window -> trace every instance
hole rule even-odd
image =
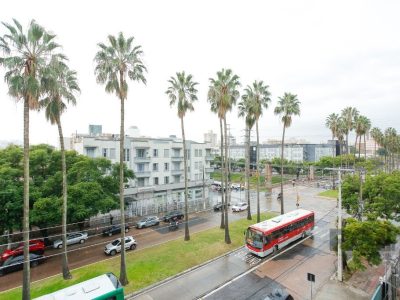
[[[195,157],[198,157],[199,155],[199,150],[197,149],[195,149]]]
[[[187,161],[188,160],[190,159],[190,150],[186,150]]]
[[[153,171],[158,171],[158,163],[153,163]]]
[[[199,163],[197,162],[195,162],[195,170],[198,170],[199,168]]]
[[[145,149],[137,149],[136,152],[136,157],[140,158],[144,158],[145,156]]]
[[[137,178],[137,186],[140,187],[144,187],[145,186],[145,182],[144,178]]]
[[[102,151],[102,156],[106,158],[108,157],[108,149],[107,148],[103,148]]]
[[[137,171],[140,172],[144,172],[145,170],[145,165],[143,163],[139,163],[138,165],[137,163]]]
[[[130,161],[130,149],[124,149],[124,161]]]
[[[169,184],[169,176],[165,176],[164,179],[164,184]]]
[[[158,157],[158,149],[153,149],[153,157]]]
[[[202,170],[203,170],[203,163],[201,160],[199,163],[199,169]]]
[[[169,157],[169,149],[164,149],[164,157],[167,158]]]
[[[158,185],[159,183],[159,178],[158,177],[154,177],[153,180],[154,185]]]
[[[89,157],[94,158],[95,156],[95,148],[91,147],[92,148],[86,148],[86,155]]]
[[[169,169],[169,163],[164,163],[164,171],[168,171]]]
[[[111,148],[108,150],[110,150],[109,154],[109,158],[111,159],[115,159],[116,157],[115,148]]]
[[[202,149],[199,149],[199,157],[202,157]]]

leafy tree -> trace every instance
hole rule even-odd
[[[283,125],[283,130],[281,148],[281,214],[284,214],[284,206],[283,185],[283,163],[284,147],[285,129],[291,126],[292,120],[292,116],[296,115],[300,115],[300,103],[298,99],[297,100],[297,96],[289,93],[285,93],[283,97],[279,97],[278,105],[275,108],[274,113],[281,116],[281,118]]]
[[[5,80],[8,86],[8,94],[18,101],[23,99],[24,108],[24,199],[23,229],[24,251],[23,290],[22,294],[23,299],[30,299],[30,276],[29,253],[29,165],[29,110],[38,108],[39,100],[43,92],[41,84],[41,77],[50,57],[59,46],[54,41],[55,35],[49,33],[34,21],[31,22],[27,31],[23,30],[22,26],[17,20],[13,19],[14,24],[2,23],[9,32],[0,38],[0,48],[5,53],[5,57],[0,57],[0,64],[7,70],[5,74]],[[58,55],[59,59],[63,59],[63,55]]]
[[[354,269],[365,269],[363,262],[363,258],[371,265],[379,265],[381,261],[381,257],[379,251],[382,247],[396,242],[397,236],[399,233],[399,229],[388,221],[370,220],[361,222],[352,218],[346,219],[346,224],[343,230],[343,236],[344,240],[342,246],[343,250],[352,251],[352,264]]]
[[[105,84],[105,89],[107,93],[115,93],[118,97],[120,101],[120,153],[119,161],[122,166],[124,162],[124,138],[125,134],[124,127],[124,114],[125,116],[124,102],[127,98],[128,88],[127,77],[131,80],[146,83],[146,79],[144,75],[146,68],[141,59],[142,54],[141,46],[133,46],[134,37],[127,38],[126,40],[122,32],[116,37],[109,34],[108,39],[109,45],[101,43],[97,44],[100,48],[95,57],[96,66],[95,71],[97,82],[101,84]],[[125,251],[125,231],[121,229],[121,262],[120,279],[122,286],[128,284],[128,280],[126,272]],[[123,169],[121,168],[120,172],[119,195],[120,199],[121,221],[122,229],[125,225],[124,200],[124,186]]]
[[[194,111],[193,102],[198,100],[197,97],[197,91],[196,86],[198,83],[193,81],[191,74],[186,75],[184,71],[180,73],[176,72],[176,77],[171,77],[168,81],[170,85],[165,93],[168,95],[170,102],[170,106],[177,105],[178,116],[181,122],[182,138],[184,157],[185,190],[185,235],[184,240],[186,241],[190,240],[189,229],[188,222],[189,224],[188,207],[188,199],[187,181],[188,183],[187,174],[187,158],[186,143],[184,125],[184,118],[187,112]]]
[[[225,157],[224,161],[225,165],[224,167],[225,171],[225,183],[227,194],[229,194],[228,179],[229,174],[228,153],[228,141],[226,117],[227,112],[231,111],[232,107],[235,105],[239,95],[238,87],[240,86],[239,77],[229,69],[223,69],[217,73],[217,79],[210,78],[210,84],[208,94],[208,100],[211,104],[211,110],[217,113],[220,119],[221,135],[221,155],[222,153],[222,140],[224,135],[225,145]],[[227,205],[223,205],[225,222],[225,242],[230,245],[231,241],[229,234],[228,211]],[[225,194],[225,203],[228,203],[228,198]],[[224,133],[222,134],[222,122],[223,120]]]

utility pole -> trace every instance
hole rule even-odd
[[[342,205],[341,184],[341,172],[354,172],[354,169],[331,168],[325,168],[326,170],[337,171],[338,173],[338,178],[339,182],[338,187],[338,260],[337,277],[338,281],[342,281],[343,280],[343,276],[342,274],[343,270],[342,251]]]

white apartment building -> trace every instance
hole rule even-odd
[[[184,160],[182,140],[175,137],[165,138],[131,137],[126,135],[125,139],[124,160],[128,167],[134,171],[136,179],[130,181],[125,190],[125,197],[129,205],[128,212],[133,215],[142,215],[150,213],[158,213],[168,210],[173,206],[177,208],[182,208],[184,199]],[[189,201],[193,207],[204,205],[208,194],[208,188],[202,188],[210,183],[210,174],[213,170],[210,165],[213,158],[211,154],[211,145],[206,143],[199,143],[192,141],[186,141],[187,156],[188,186]],[[66,139],[66,147],[75,150],[79,153],[91,157],[104,157],[114,163],[119,162],[119,135],[107,134],[94,135],[88,134],[78,134]]]

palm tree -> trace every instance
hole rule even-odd
[[[225,200],[225,205],[223,207],[225,214],[225,242],[230,245],[231,241],[229,234],[228,212],[227,208],[228,200],[227,196],[230,190],[228,186],[228,142],[226,118],[226,113],[230,111],[235,103],[239,96],[238,86],[240,86],[239,77],[229,69],[223,69],[217,73],[217,79],[210,78],[210,83],[208,95],[208,100],[211,104],[212,111],[216,111],[220,119],[223,120],[224,126],[225,148],[225,167],[224,165],[225,173],[225,185],[226,189]]]
[[[283,185],[283,167],[284,145],[285,129],[291,126],[292,120],[292,116],[296,115],[300,116],[300,106],[299,108],[300,103],[298,99],[297,100],[297,96],[289,93],[285,93],[283,97],[279,97],[278,105],[275,108],[274,113],[280,116],[283,123],[283,131],[281,149],[281,214],[284,214],[284,208]]]
[[[146,79],[143,73],[147,71],[141,59],[143,53],[140,45],[133,46],[134,37],[125,38],[123,33],[119,33],[118,37],[111,35],[108,36],[108,45],[101,43],[98,44],[99,50],[96,54],[94,59],[96,63],[95,71],[97,83],[104,84],[106,93],[115,93],[118,97],[120,101],[120,173],[119,196],[120,200],[121,222],[121,228],[125,228],[124,197],[124,170],[123,166],[124,162],[124,113],[124,102],[127,98],[128,88],[127,77],[131,80],[141,82],[146,84]],[[120,280],[123,286],[129,283],[126,272],[125,253],[125,231],[121,230],[121,261]]]
[[[335,113],[331,113],[326,119],[326,121],[325,126],[331,130],[332,136],[332,157],[335,158],[335,137],[338,137],[339,133],[339,115]],[[333,175],[332,177],[332,185],[334,189],[335,187],[335,179]]]
[[[364,137],[365,159],[366,157],[366,145],[365,136],[366,134],[369,130],[371,126],[371,122],[370,121],[367,117],[360,115],[359,115],[355,117],[354,127],[356,134],[356,144],[357,142],[357,136],[359,139],[359,153],[358,157],[360,158],[361,148],[361,139],[363,135]]]
[[[386,161],[386,156],[385,158],[385,162],[387,165],[387,172],[391,172],[394,166],[393,156],[396,151],[396,146],[398,137],[397,136],[397,132],[395,128],[390,127],[385,130],[384,135],[384,146],[388,157],[387,160],[389,161]]]
[[[358,115],[359,114],[357,109],[352,107],[347,107],[343,109],[341,113],[341,118],[342,116],[345,125],[346,137],[346,154],[349,154],[349,145],[348,136],[350,132],[354,129],[354,123],[355,119]]]
[[[255,120],[256,127],[257,143],[256,167],[257,179],[256,190],[257,188],[257,222],[260,223],[260,210],[259,187],[259,135],[258,122],[261,115],[262,117],[263,109],[268,109],[268,105],[271,100],[270,97],[270,93],[268,90],[268,85],[266,85],[261,81],[255,81],[252,86],[246,86],[245,93],[242,97],[244,99],[249,99],[251,104]]]
[[[0,48],[4,53],[6,57],[0,57],[0,64],[7,70],[5,74],[5,80],[8,86],[8,94],[18,101],[22,100],[24,104],[24,186],[23,225],[24,255],[23,286],[22,299],[30,299],[30,276],[29,253],[29,112],[31,109],[36,110],[39,108],[39,100],[42,94],[41,79],[43,69],[45,68],[52,54],[57,55],[62,59],[62,55],[52,53],[60,46],[54,42],[55,35],[49,33],[34,21],[30,22],[28,30],[24,32],[22,26],[17,20],[13,19],[13,24],[2,23],[9,32],[0,38]]]
[[[245,117],[246,133],[246,142],[245,155],[246,159],[245,174],[245,178],[247,187],[246,192],[246,197],[248,205],[247,214],[247,219],[250,220],[252,219],[251,215],[250,202],[250,148],[250,142],[251,130],[255,122],[255,118],[252,109],[252,104],[250,99],[242,96],[242,102],[238,103],[239,117]]]
[[[376,127],[373,127],[370,132],[371,136],[374,140],[374,154],[376,158],[376,150],[377,144],[380,145],[381,145],[381,143],[383,135],[380,129]]]
[[[67,246],[66,233],[67,235],[67,177],[65,153],[64,140],[61,123],[61,116],[67,108],[65,101],[75,106],[76,102],[75,93],[80,91],[77,81],[76,72],[69,69],[67,65],[57,59],[53,59],[49,66],[48,71],[45,77],[42,81],[42,84],[47,95],[40,103],[41,107],[45,107],[45,115],[48,121],[52,124],[56,124],[58,129],[61,151],[62,175],[62,194],[63,199],[62,214],[62,236],[63,244],[62,267],[63,278],[68,279],[72,278],[68,267]]]
[[[365,159],[367,159],[366,140],[366,135],[369,131],[371,128],[371,122],[369,118],[365,117],[363,119],[363,129],[364,143]]]
[[[188,209],[187,172],[187,161],[186,144],[184,126],[184,121],[183,119],[188,111],[194,111],[193,102],[197,100],[197,91],[196,86],[198,83],[192,81],[192,75],[186,75],[184,71],[180,73],[178,71],[175,78],[171,77],[168,81],[170,85],[165,93],[168,95],[170,102],[170,106],[177,104],[178,116],[181,121],[182,138],[183,146],[184,157],[185,191],[185,216],[186,220],[185,225],[185,235],[184,240],[186,241],[190,240],[189,229],[188,225],[189,221],[188,216]]]

